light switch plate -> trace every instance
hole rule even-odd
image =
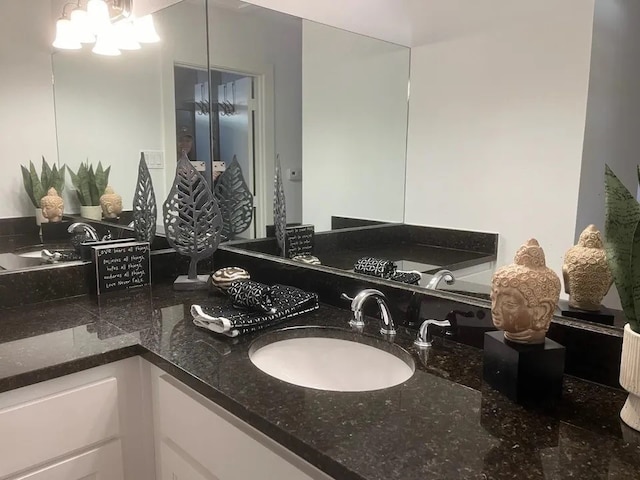
[[[164,156],[164,152],[157,150],[144,150],[140,152],[143,153],[148,167],[150,169],[162,169],[165,167]]]

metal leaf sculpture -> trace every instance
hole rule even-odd
[[[606,203],[605,216],[606,256],[621,302],[625,316],[633,331],[640,333],[640,206],[635,198],[615,175],[611,169],[606,165],[605,178],[605,191]]]
[[[275,169],[274,190],[273,211],[275,235],[280,252],[283,257],[285,256],[285,240],[287,220],[286,219],[286,203],[282,179],[280,160],[278,155],[276,158]]]
[[[146,242],[152,243],[156,232],[157,210],[156,199],[150,174],[145,160],[144,153],[141,154],[138,171],[138,177],[133,200],[133,218],[134,232],[136,240]]]
[[[198,280],[197,271],[197,262],[212,255],[219,244],[222,227],[222,220],[221,213],[214,196],[204,177],[196,170],[183,152],[181,157],[177,164],[175,180],[167,198],[163,205],[163,219],[167,241],[180,254],[191,257],[188,279],[192,281]]]
[[[237,235],[247,230],[251,224],[253,217],[253,196],[245,180],[240,166],[235,155],[227,170],[221,175],[215,188],[214,194],[219,205],[223,221],[222,236],[224,240],[231,240]]]

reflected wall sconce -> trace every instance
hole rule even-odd
[[[56,37],[52,44],[55,49],[77,50],[82,48],[83,44],[94,44],[92,52],[99,55],[114,56],[120,55],[122,50],[137,50],[141,48],[141,43],[155,43],[160,41],[151,14],[139,18],[135,17],[132,12],[133,0],[89,0],[85,3],[81,0],[64,5],[61,17],[56,22]]]

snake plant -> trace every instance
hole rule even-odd
[[[616,176],[609,166],[605,166],[605,191],[606,205],[605,232],[607,261],[611,270],[625,316],[631,329],[640,334],[640,205],[636,199]],[[640,168],[638,168],[638,177],[640,182]]]
[[[78,169],[77,173],[69,169],[69,172],[73,186],[75,187],[78,199],[82,206],[96,206],[100,205],[100,198],[104,193],[106,187],[107,187],[110,170],[110,167],[103,169],[100,161],[95,169],[87,162],[82,163]]]
[[[21,165],[22,174],[24,187],[31,201],[35,208],[40,208],[40,201],[47,193],[51,187],[55,188],[60,196],[65,186],[65,180],[66,166],[63,165],[59,170],[55,163],[51,168],[43,156],[42,159],[42,169],[39,177],[33,162],[29,161],[29,169]]]

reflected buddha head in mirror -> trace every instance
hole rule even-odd
[[[178,136],[178,141],[177,143],[178,149],[177,153],[179,158],[184,151],[187,156],[191,161],[193,159],[192,154],[193,144],[194,140],[192,135],[188,132],[186,128],[182,128]]]
[[[63,199],[59,196],[57,190],[53,187],[48,190],[47,195],[42,198],[40,203],[42,210],[42,216],[50,222],[59,222],[62,220],[64,207]]]
[[[513,264],[505,266],[496,271],[493,277],[491,297],[492,303],[492,317],[494,325],[504,331],[505,339],[518,343],[535,344],[544,343],[546,333],[558,302],[561,287],[559,277],[550,269],[546,267],[544,251],[535,239],[531,239],[520,247],[515,256]]]
[[[117,194],[111,186],[106,186],[104,194],[100,198],[100,205],[102,209],[104,219],[105,218],[109,218],[113,219],[118,217],[123,211],[122,198],[121,196]]]
[[[578,243],[566,252],[562,271],[565,288],[565,292],[570,295],[569,300],[569,306],[588,311],[598,311],[602,301],[613,283],[613,278],[607,262],[602,235],[595,225],[589,225],[580,235]]]

